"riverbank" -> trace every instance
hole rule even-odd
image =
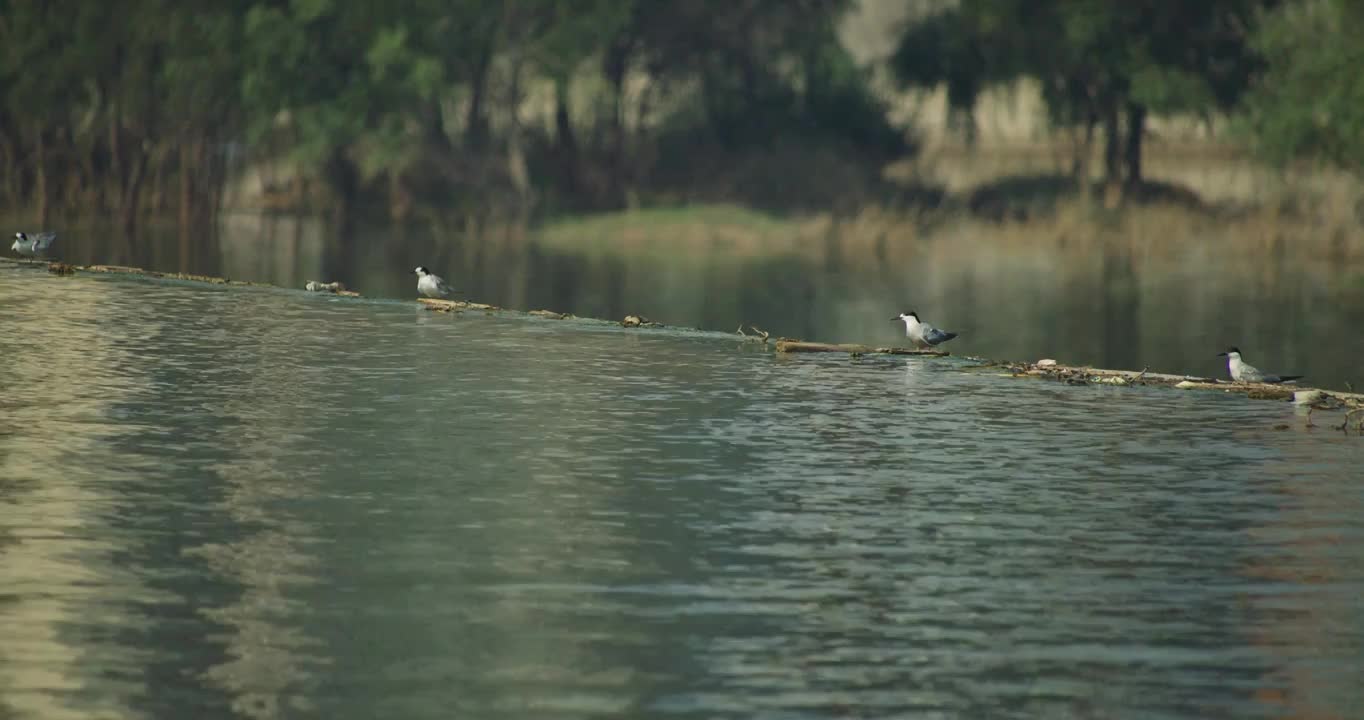
[[[973,371],[995,370],[1010,377],[1048,379],[1071,385],[1099,385],[1115,387],[1152,386],[1237,393],[1251,399],[1292,400],[1313,409],[1343,409],[1347,411],[1344,423],[1338,428],[1348,432],[1353,421],[1357,431],[1364,436],[1364,394],[1291,386],[1228,382],[1206,377],[1151,372],[1149,368],[1138,371],[1105,369],[1062,364],[1050,358],[1028,363],[964,356]],[[744,345],[759,345],[779,356],[805,352],[835,352],[857,357],[874,354],[948,356],[946,351],[918,351],[906,348],[800,342],[789,338],[773,338],[757,328],[746,334],[742,327],[735,333]],[[8,265],[30,267],[60,275],[83,273],[122,275],[213,284],[255,287],[277,287],[269,284],[183,273],[167,273],[126,266],[94,265],[78,266],[62,263],[2,258],[0,262]],[[443,312],[461,312],[512,313],[557,320],[582,319],[568,313],[545,309],[515,310],[478,302],[421,298],[417,301],[428,310]],[[630,314],[618,322],[622,327],[642,330],[675,327]],[[360,299],[360,294],[336,285],[319,282],[315,292]]]

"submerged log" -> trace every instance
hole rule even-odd
[[[997,361],[968,357],[980,364],[961,366],[963,371],[999,368],[1011,377],[1033,377],[1063,381],[1070,384],[1145,385],[1187,389],[1216,390],[1241,393],[1250,398],[1287,400],[1316,409],[1350,409],[1344,428],[1348,431],[1351,421],[1355,422],[1360,433],[1364,435],[1364,394],[1323,390],[1291,384],[1237,383],[1199,376],[1152,373],[1145,369],[1138,371],[1100,369],[1084,366],[1066,366],[1049,359],[1033,363]],[[167,273],[126,266],[102,265],[84,266],[53,262],[46,265],[54,273],[66,274],[73,271],[109,273],[230,285],[270,287],[268,283],[258,283],[184,273]],[[835,344],[807,342],[782,338],[776,341],[777,353],[840,352],[854,355],[869,354],[948,356],[949,352],[898,347],[878,347],[856,344]],[[430,310],[448,312],[468,310],[501,311],[500,307],[488,304],[419,297],[417,301]],[[632,314],[620,323],[628,327],[663,327],[658,323]],[[526,313],[534,316],[560,319],[571,318],[572,314],[543,310]],[[41,265],[45,262],[0,257],[0,263],[19,265]],[[309,283],[318,286],[336,286],[335,294],[356,297],[360,294],[342,288],[339,283]],[[752,327],[766,344],[767,333]],[[748,337],[740,327],[739,334]]]
[[[416,299],[429,310],[444,312],[471,310],[499,311],[503,308],[488,304],[423,297]]]
[[[1083,366],[1063,366],[1051,361],[1043,361],[1036,364],[1009,365],[1014,376],[1031,376],[1062,381],[1072,384],[1143,385],[1161,386],[1182,389],[1212,390],[1241,393],[1252,399],[1293,400],[1300,403],[1317,402],[1331,399],[1350,407],[1364,407],[1364,394],[1323,391],[1289,384],[1241,383],[1197,376],[1119,370],[1099,369]]]
[[[209,276],[187,273],[153,271],[129,266],[105,265],[90,265],[88,266],[72,266],[78,270],[86,272],[133,275],[156,278],[182,280],[215,284],[237,285],[263,287],[270,287],[270,284],[236,280],[213,276]]]
[[[895,347],[878,347],[856,344],[832,344],[783,339],[779,339],[776,344],[776,352],[781,353],[804,353],[827,352],[859,354],[919,355],[941,357],[950,355],[947,351],[929,350]]]

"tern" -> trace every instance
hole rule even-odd
[[[36,233],[31,236],[23,232],[15,232],[15,239],[11,249],[22,255],[33,256],[44,254],[56,239],[56,232],[44,232]]]
[[[1267,374],[1242,360],[1241,353],[1237,347],[1232,347],[1226,352],[1218,353],[1218,357],[1227,357],[1229,373],[1235,382],[1252,382],[1273,384],[1291,382],[1305,376],[1299,375],[1281,375]]]
[[[891,320],[904,322],[906,327],[906,335],[917,348],[933,348],[958,336],[956,332],[947,332],[921,321],[915,311],[909,311],[899,315]]]
[[[448,297],[453,291],[447,283],[440,277],[431,273],[425,266],[417,266],[414,271],[418,278],[417,289],[420,294],[427,297],[438,298]]]

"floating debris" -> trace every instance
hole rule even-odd
[[[621,322],[622,326],[628,328],[640,327],[649,328],[654,328],[663,327],[663,324],[652,321],[642,316],[632,315],[627,315]]]
[[[334,293],[345,288],[340,282],[325,283],[318,281],[308,281],[305,285],[305,290],[312,292],[323,292]]]
[[[561,320],[571,318],[574,316],[568,313],[561,313],[549,310],[545,310],[531,310],[526,314],[533,316]]]
[[[765,346],[769,341],[770,333],[752,325],[748,328],[757,335],[750,335],[745,332],[742,324],[736,329],[736,333],[746,340],[754,342],[760,342]]]
[[[51,273],[57,275],[74,275],[75,271],[74,267],[68,264],[59,262],[53,262],[48,264],[47,270]]]

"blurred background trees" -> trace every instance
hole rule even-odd
[[[272,181],[265,194],[285,205],[327,209],[342,224],[371,209],[402,217],[424,207],[523,212],[608,210],[643,202],[703,198],[816,206],[826,199],[819,180],[844,185],[877,181],[881,166],[915,152],[913,132],[893,122],[888,95],[873,88],[878,66],[856,63],[838,36],[838,24],[856,3],[850,0],[246,0],[85,2],[0,2],[0,166],[4,172],[0,199],[8,208],[29,208],[46,225],[55,214],[107,214],[130,234],[143,214],[175,214],[183,226],[212,219],[233,168],[249,163]],[[1277,163],[1316,158],[1358,172],[1364,157],[1363,10],[1351,0],[1209,0],[1189,4],[1146,0],[903,0],[917,5],[887,63],[901,88],[946,87],[951,109],[968,138],[974,127],[972,108],[983,91],[1029,77],[1040,85],[1051,124],[1073,139],[1073,179],[1100,177],[1111,194],[1141,187],[1147,118],[1161,113],[1220,114],[1238,117],[1248,145]],[[841,177],[820,164],[821,153],[857,170]]]

